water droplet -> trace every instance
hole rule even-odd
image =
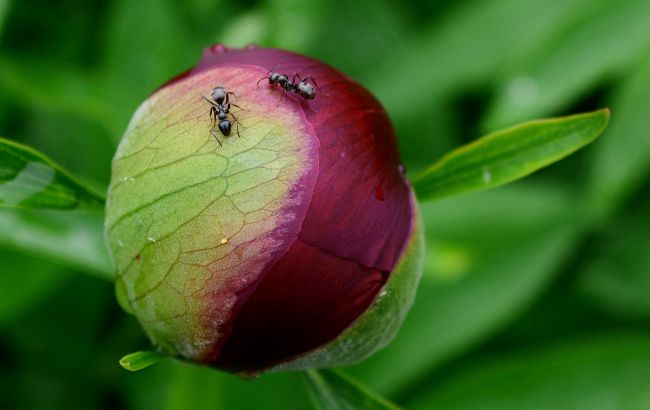
[[[381,200],[379,201],[384,201],[384,194],[383,189],[381,185],[377,185],[375,188],[375,195],[376,199]]]
[[[487,167],[483,167],[482,171],[483,181],[487,184],[491,182],[492,178],[492,176],[488,168]]]
[[[225,45],[218,43],[220,44],[216,44],[210,47],[210,51],[214,53],[224,53],[228,51],[228,49]]]
[[[229,242],[227,238],[222,238],[224,239],[221,239],[220,243],[223,244],[227,244]]]
[[[155,243],[156,242],[155,238],[151,237],[147,237],[147,240],[152,243]]]
[[[401,176],[406,176],[406,169],[402,164],[398,164],[398,172],[399,172]]]
[[[121,240],[117,240],[116,242],[119,247],[123,247],[124,245],[124,244]]]

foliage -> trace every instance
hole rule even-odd
[[[612,110],[611,124],[602,137],[578,154],[511,186],[423,204],[423,214],[427,235],[426,271],[413,309],[393,345],[345,372],[403,408],[465,408],[475,406],[506,408],[644,408],[649,406],[647,364],[650,359],[649,269],[647,215],[650,204],[650,140],[646,132],[650,109],[650,11],[647,1],[573,0],[360,1],[343,3],[276,0],[246,2],[146,0],[107,0],[88,2],[3,1],[0,10],[0,135],[35,148],[79,178],[84,192],[101,192],[108,182],[111,157],[134,109],[155,87],[196,62],[204,46],[217,41],[240,47],[249,42],[292,49],[326,61],[369,87],[385,105],[396,127],[405,164],[411,177],[448,152],[481,136],[524,120],[591,111],[607,106]],[[2,207],[0,216],[0,392],[8,408],[144,408],[310,408],[310,402],[298,373],[273,374],[251,381],[201,368],[166,361],[136,374],[125,373],[117,362],[126,348],[150,348],[136,321],[119,310],[109,280],[113,272],[102,245],[102,216],[96,211],[23,210]],[[337,373],[309,373],[310,383],[327,383],[321,393],[337,389]]]

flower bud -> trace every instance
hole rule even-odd
[[[207,49],[197,66],[162,86],[142,104],[133,117],[115,155],[106,211],[106,236],[118,274],[116,285],[118,299],[123,308],[136,316],[154,345],[165,353],[233,372],[253,374],[268,370],[328,367],[355,363],[388,343],[394,336],[413,299],[420,273],[423,242],[415,199],[400,162],[393,129],[383,108],[369,92],[345,75],[320,62],[287,51],[251,47],[229,50],[220,45]],[[314,99],[307,99],[294,89],[268,83],[273,71],[287,74],[291,84],[313,84]],[[220,120],[210,109],[215,106],[232,125],[227,137],[216,126]],[[219,85],[229,93],[224,101],[222,90],[213,91]]]

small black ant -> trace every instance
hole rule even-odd
[[[203,98],[211,104],[210,110],[211,126],[210,133],[219,143],[221,147],[222,144],[218,137],[216,128],[214,127],[218,125],[218,130],[226,137],[230,136],[232,124],[228,118],[228,114],[232,116],[237,126],[236,132],[239,137],[239,122],[236,116],[230,112],[231,105],[240,109],[242,108],[229,101],[229,96],[234,94],[234,93],[226,91],[224,87],[218,86],[211,91],[212,102],[208,97],[203,96]]]
[[[284,91],[291,92],[298,95],[306,100],[311,100],[315,98],[316,92],[314,86],[318,87],[315,80],[310,75],[302,79],[298,73],[296,73],[290,82],[287,74],[281,74],[270,69],[268,75],[258,80],[257,85],[263,80],[268,79],[271,86],[278,84]],[[296,83],[296,79],[298,79],[299,83]]]

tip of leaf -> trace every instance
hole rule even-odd
[[[135,372],[141,370],[150,366],[157,363],[166,358],[162,353],[154,351],[139,351],[127,355],[120,359],[119,364],[126,370]]]
[[[595,111],[595,113],[602,114],[605,118],[605,125],[607,125],[611,116],[611,110],[607,107],[600,109]]]

